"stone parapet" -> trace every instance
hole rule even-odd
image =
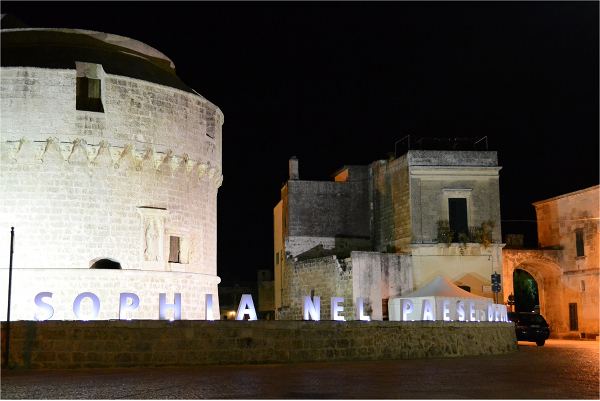
[[[141,321],[99,321],[81,322],[47,321],[43,322],[27,321],[11,322],[9,366],[21,369],[144,367],[316,362],[355,361],[451,357],[474,355],[502,354],[516,351],[518,347],[513,323],[411,322],[253,321]],[[2,345],[5,350],[6,322],[2,322]]]

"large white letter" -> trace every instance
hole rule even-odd
[[[500,305],[496,304],[494,304],[494,321],[498,322],[499,320],[500,322]]]
[[[213,303],[212,294],[205,294],[205,320],[208,321],[214,321],[213,307]]]
[[[45,314],[35,314],[33,318],[39,321],[48,320],[53,317],[54,311],[52,306],[42,301],[44,297],[52,298],[53,293],[49,292],[42,292],[37,294],[34,300],[35,304],[46,312]]]
[[[244,320],[244,315],[248,314],[250,321],[257,320],[257,316],[253,302],[251,294],[243,294],[237,311],[236,320]]]
[[[492,303],[486,303],[487,308],[487,319],[489,322],[493,322],[494,318],[493,305]]]
[[[362,321],[369,321],[371,320],[369,316],[365,316],[364,313],[364,311],[363,298],[357,298],[357,320]]]
[[[174,293],[174,304],[166,304],[166,293],[159,293],[159,320],[166,320],[166,313],[169,309],[174,311],[174,320],[181,320],[181,293]]]
[[[122,293],[120,294],[119,317],[120,320],[132,320],[126,318],[126,312],[135,310],[139,305],[139,298],[136,294],[132,293]],[[131,299],[132,301],[131,305],[128,305],[128,299]]]
[[[302,296],[302,312],[303,320],[309,320],[320,321],[320,297],[316,296],[314,298],[314,305],[309,296]]]
[[[465,313],[463,309],[464,303],[463,301],[457,301],[456,304],[456,311],[458,318],[459,321],[465,321]]]
[[[507,306],[505,305],[500,305],[501,311],[501,321],[507,322],[508,321],[507,310]]]
[[[86,321],[95,318],[99,314],[100,306],[100,302],[98,297],[94,294],[90,292],[85,292],[78,295],[75,300],[73,306],[73,310],[75,315],[78,319]],[[92,313],[84,319],[81,314],[80,307],[80,302],[85,298],[90,298],[93,303]]]
[[[434,321],[433,313],[430,301],[428,299],[424,299],[422,303],[421,318],[422,321]]]
[[[475,304],[474,302],[470,302],[468,303],[469,307],[469,320],[473,322],[476,321],[475,311],[474,306],[475,308]]]
[[[344,308],[341,304],[340,306],[339,303],[344,302],[344,298],[342,297],[332,297],[331,300],[331,320],[334,321],[345,321],[345,319],[343,316],[339,316],[337,312],[343,312]]]
[[[449,312],[450,312],[448,307],[450,303],[450,301],[446,299],[445,298],[442,302],[443,320],[446,321],[450,321]]]
[[[403,322],[408,320],[408,315],[413,312],[414,308],[413,302],[409,299],[401,299],[401,304],[402,318]]]

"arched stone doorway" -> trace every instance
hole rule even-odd
[[[504,302],[508,302],[508,296],[513,292],[513,274],[516,269],[524,270],[534,278],[538,285],[540,312],[549,324],[551,329],[551,337],[562,337],[570,334],[568,323],[568,306],[565,300],[565,291],[569,290],[562,284],[562,277],[563,273],[560,267],[559,250],[505,250],[503,252],[503,272]]]
[[[90,261],[90,269],[122,269],[121,263],[115,259],[109,258],[104,257],[106,258],[99,257],[101,258],[96,258]]]
[[[539,312],[539,295],[537,281],[534,277],[524,270],[519,269],[515,269],[513,276],[513,285],[514,303],[513,310],[519,312]]]

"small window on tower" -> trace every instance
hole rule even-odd
[[[102,101],[102,84],[104,73],[101,65],[89,63],[76,62],[77,75],[76,84],[76,109],[83,111],[104,112]]]
[[[170,245],[169,262],[174,263],[181,263],[180,254],[180,250],[181,238],[176,236],[170,236]]]
[[[104,112],[104,111],[101,99],[101,82],[99,79],[95,79],[84,77],[77,77],[77,85],[76,108],[78,110],[100,112]]]
[[[576,247],[577,257],[581,257],[585,256],[584,249],[584,238],[583,231],[584,230],[580,229],[578,231],[577,229],[575,233],[576,237]]]

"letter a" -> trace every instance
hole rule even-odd
[[[236,320],[244,320],[244,315],[248,314],[250,321],[257,320],[257,316],[253,302],[251,294],[243,294],[237,311]]]

